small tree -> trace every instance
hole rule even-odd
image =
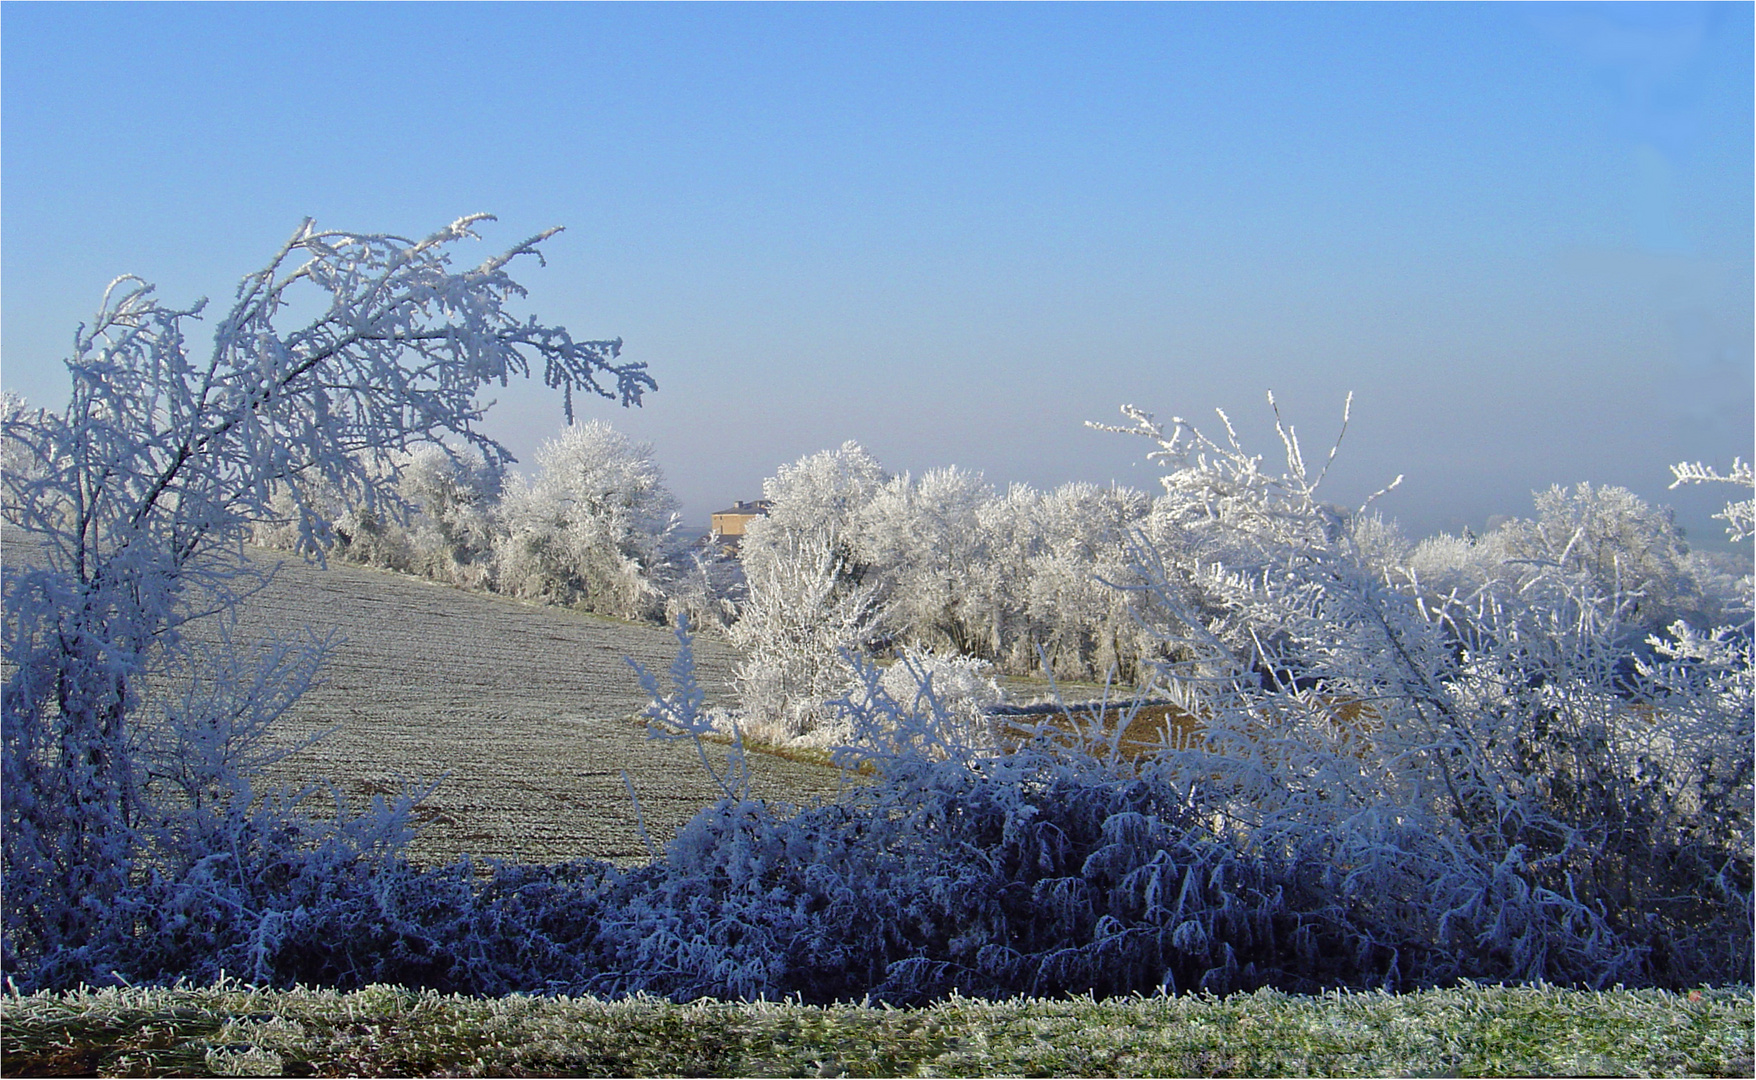
[[[890,614],[898,630],[912,641],[934,649],[979,655],[987,647],[984,620],[971,617],[971,608],[981,605],[979,568],[990,562],[977,512],[995,496],[979,475],[954,467],[929,471],[917,481],[905,473],[888,481],[862,510],[857,525],[857,546],[865,561],[878,570],[890,599]],[[977,634],[969,632],[973,621]]]
[[[868,565],[859,558],[856,536],[861,512],[889,479],[880,464],[851,440],[834,452],[824,451],[783,467],[763,485],[770,512],[751,523],[743,541],[742,557],[749,594],[730,637],[745,653],[736,675],[751,730],[761,737],[784,739],[806,734],[828,714],[825,702],[850,684],[853,673],[843,653],[863,650],[880,631],[883,601]]]
[[[222,658],[223,684],[151,715],[146,676],[185,670],[191,658],[181,631],[193,619],[226,616],[261,578],[244,559],[242,543],[252,522],[275,516],[274,495],[287,493],[302,549],[320,557],[330,522],[302,493],[325,489],[374,512],[396,510],[391,453],[449,438],[499,464],[511,457],[478,429],[477,390],[541,366],[546,384],[562,390],[570,419],[574,391],[590,391],[631,406],[656,385],[640,363],[618,363],[620,341],[576,341],[564,329],[514,317],[504,305],[525,293],[507,271],[516,258],[535,255],[551,229],[461,272],[450,265],[450,250],[487,216],[462,218],[424,240],[299,227],[264,268],[244,278],[204,357],[190,349],[186,328],[204,307],[166,307],[134,276],[116,279],[92,325],[79,328],[68,364],[73,394],[63,414],[6,409],[5,517],[37,538],[30,565],[9,565],[5,584],[4,809],[4,965],[28,984],[45,962],[60,963],[70,979],[119,911],[121,895],[147,871],[208,864],[201,857],[152,859],[148,837],[180,834],[162,823],[178,813],[214,814],[194,792],[250,797],[228,774],[247,756],[225,748],[234,734],[247,738],[308,676],[309,665],[271,648],[254,674],[235,669],[239,651]],[[186,744],[221,747],[205,756],[216,775],[156,782],[144,758],[152,749]],[[294,330],[277,325],[289,305],[314,302],[320,314]],[[180,831],[189,838],[226,832],[206,824]],[[227,813],[248,815],[235,798]]]
[[[658,584],[672,569],[679,523],[676,501],[666,487],[650,443],[636,443],[601,420],[568,428],[538,451],[539,472],[531,481],[512,483],[502,498],[497,546],[497,581],[500,592],[576,605],[601,613],[634,619],[662,615],[663,596]]]

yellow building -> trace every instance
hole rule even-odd
[[[740,501],[730,508],[712,514],[710,520],[712,537],[715,542],[734,548],[738,545],[750,521],[767,513],[771,504],[766,500],[756,500],[749,502]]]

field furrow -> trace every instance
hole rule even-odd
[[[283,739],[327,732],[319,742],[276,767],[274,777],[294,784],[327,779],[353,802],[397,789],[404,779],[438,782],[420,810],[422,829],[410,853],[422,862],[469,856],[547,862],[587,856],[631,863],[648,855],[622,772],[639,798],[649,836],[661,847],[682,823],[719,795],[691,744],[652,740],[637,715],[647,702],[627,657],[663,674],[675,656],[677,642],[669,631],[440,586],[400,575],[334,563],[325,570],[276,553],[256,551],[252,557],[280,568],[269,585],[241,605],[234,636],[246,640],[297,633],[303,626],[334,639],[320,679],[282,724]],[[841,782],[836,770],[753,754],[753,792],[763,798],[800,803],[836,796]],[[734,652],[721,641],[704,637],[697,642],[698,673],[710,701],[726,698]],[[6,557],[12,561],[31,550],[8,529]],[[710,744],[709,755],[722,768],[726,751]]]

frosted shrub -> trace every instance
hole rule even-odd
[[[994,755],[922,680],[901,700],[888,695],[884,671],[855,659],[858,688],[836,704],[856,744],[837,753],[844,765],[872,765],[877,776],[833,805],[803,810],[756,803],[739,789],[686,825],[660,861],[568,897],[570,909],[603,912],[589,947],[601,959],[576,969],[577,988],[602,993],[657,992],[683,1001],[699,996],[798,995],[808,1002],[872,998],[908,1004],[959,992],[995,996],[1195,989],[1222,991],[1266,984],[1308,989],[1354,982],[1362,969],[1381,981],[1395,954],[1333,919],[1332,906],[1286,867],[1219,842],[1189,811],[1187,799],[1163,782],[1069,746]],[[703,730],[686,635],[673,674],[678,687],[656,711],[672,731]]]
[[[666,488],[649,444],[636,444],[601,420],[570,427],[538,451],[538,474],[527,482],[509,482],[500,507],[500,531],[495,542],[497,589],[511,595],[577,606],[590,611],[629,618],[652,618],[663,611],[662,583],[678,553],[676,501]]]
[[[890,700],[912,703],[918,695],[930,695],[938,702],[934,710],[959,726],[979,732],[989,710],[1000,703],[1001,693],[991,674],[992,664],[965,656],[940,654],[909,646],[903,650],[896,663],[885,671],[880,683]]]
[[[310,508],[317,515],[324,555],[352,563],[421,576],[450,584],[479,587],[489,581],[493,515],[503,477],[501,463],[488,461],[476,448],[428,444],[381,455],[359,455],[358,467],[380,487],[377,507],[354,506],[332,487],[310,476],[292,479],[270,499],[270,516],[251,523],[251,542],[284,551],[300,549],[300,505]]]
[[[1651,665],[1630,654],[1630,618],[1641,598],[1604,579],[1604,567],[1634,569],[1619,581],[1652,588],[1672,564],[1662,529],[1594,533],[1583,520],[1542,550],[1558,557],[1509,561],[1510,574],[1487,558],[1445,590],[1368,561],[1355,534],[1359,519],[1322,504],[1291,429],[1281,428],[1287,471],[1272,475],[1232,437],[1218,444],[1179,419],[1169,431],[1132,409],[1133,430],[1153,440],[1165,465],[1169,519],[1183,536],[1177,559],[1143,547],[1144,591],[1172,653],[1163,673],[1195,703],[1202,729],[1195,747],[1161,754],[1161,776],[1197,797],[1199,813],[1241,850],[1279,853],[1325,877],[1325,889],[1400,945],[1399,978],[1423,983],[1463,976],[1603,984],[1618,980],[1678,983],[1732,976],[1750,966],[1751,721],[1748,628],[1691,637],[1685,625],[1655,647],[1662,656],[1695,640],[1690,664]],[[1621,503],[1622,521],[1651,522]],[[1553,504],[1550,519],[1570,518],[1573,508]]]
[[[858,576],[846,561],[847,553],[826,530],[763,541],[773,558],[746,564],[750,593],[729,637],[743,653],[735,674],[746,727],[753,736],[767,742],[784,742],[810,733],[830,714],[826,703],[849,686],[852,673],[848,656],[864,651],[878,631],[882,614],[871,587],[858,584]],[[752,523],[751,532],[761,536],[760,521]]]
[[[996,750],[1000,741],[991,710],[1003,700],[1001,691],[991,674],[992,664],[978,659],[905,646],[893,664],[883,670],[877,685],[885,701],[904,703],[909,709],[937,717],[961,745],[986,751]],[[850,726],[846,705],[811,740],[827,747],[852,745],[864,737]],[[873,708],[872,689],[857,681],[844,691],[869,709]]]
[[[373,513],[396,501],[385,480],[392,453],[418,443],[457,439],[499,463],[505,450],[476,430],[478,389],[540,365],[550,386],[591,392],[633,404],[653,383],[638,364],[616,363],[619,342],[575,342],[563,329],[512,316],[503,305],[523,293],[505,267],[537,249],[547,232],[463,272],[450,267],[452,245],[474,236],[475,216],[421,240],[300,228],[263,269],[243,279],[232,309],[216,323],[212,350],[192,356],[184,331],[201,308],[165,307],[137,278],[118,278],[68,361],[73,393],[64,412],[7,410],[0,436],[28,465],[4,472],[4,517],[36,540],[31,559],[7,562],[4,592],[0,853],[5,881],[0,966],[22,988],[125,977],[129,971],[200,971],[201,956],[270,956],[282,941],[350,940],[333,921],[365,919],[406,833],[407,800],[357,816],[305,817],[305,796],[256,789],[262,733],[308,679],[316,645],[196,650],[185,628],[200,619],[226,643],[235,602],[263,580],[241,549],[253,523],[280,518],[295,526],[300,550],[319,554],[332,539],[330,509],[308,497],[320,491]],[[321,313],[291,332],[275,325],[290,305]]]
[[[478,587],[488,584],[492,570],[493,519],[504,480],[503,468],[471,447],[458,452],[441,445],[427,444],[413,449],[401,460],[396,490],[413,510],[405,527],[411,551],[407,572],[449,584]]]
[[[864,651],[882,632],[882,598],[869,565],[856,552],[855,534],[859,513],[888,479],[881,466],[854,442],[837,450],[806,457],[764,482],[764,496],[771,504],[768,514],[751,522],[742,543],[742,561],[749,593],[730,636],[744,654],[735,675],[749,733],[767,741],[784,741],[814,730],[827,714],[824,702],[840,693],[851,680],[846,653]]]
[[[648,444],[636,444],[600,420],[570,428],[539,450],[537,475],[527,481],[505,475],[504,463],[469,447],[427,444],[360,464],[382,484],[377,505],[354,505],[337,492],[307,479],[298,480],[303,504],[321,508],[326,554],[355,563],[406,573],[453,585],[482,588],[630,619],[656,619],[667,612],[670,592],[687,587],[697,599],[677,603],[718,625],[726,620],[721,601],[733,598],[738,583],[715,566],[690,567],[679,542],[676,506]],[[292,495],[283,491],[274,498],[275,517],[254,524],[252,539],[267,546],[294,550],[300,540]]]
[[[982,652],[989,644],[993,581],[982,578],[983,568],[990,563],[989,538],[981,526],[980,510],[995,494],[977,475],[954,467],[926,472],[917,482],[906,473],[891,479],[862,507],[854,524],[856,549],[883,579],[890,618],[911,642],[928,648],[970,654]]]

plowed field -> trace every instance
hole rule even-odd
[[[627,771],[653,841],[662,846],[691,815],[718,796],[691,744],[651,740],[637,715],[647,701],[625,656],[663,673],[676,654],[676,641],[669,632],[422,582],[404,576],[332,563],[327,570],[264,551],[255,557],[283,564],[270,585],[245,603],[237,629],[244,638],[308,627],[338,636],[318,686],[304,696],[284,725],[287,738],[326,728],[326,737],[279,768],[288,781],[327,778],[354,801],[396,787],[400,778],[440,780],[421,810],[423,826],[411,853],[423,862],[466,854],[544,862],[587,856],[632,863],[647,855],[622,775]],[[841,782],[836,770],[753,754],[753,790],[758,796],[797,803],[836,796]],[[721,641],[698,639],[699,676],[710,701],[727,698],[733,651]],[[8,529],[6,559],[29,552]],[[710,745],[710,755],[723,766],[724,750]]]

